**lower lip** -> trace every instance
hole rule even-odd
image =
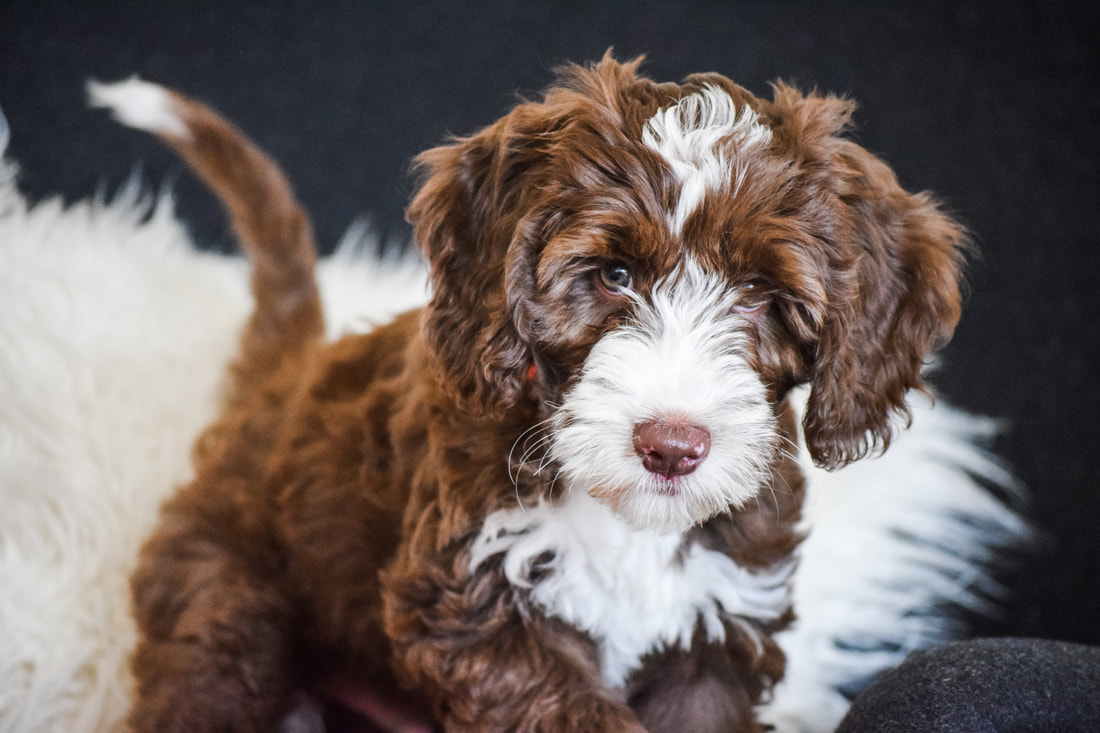
[[[670,497],[674,497],[678,494],[679,488],[675,479],[668,479],[667,478],[659,480],[657,487],[657,492],[661,495]]]

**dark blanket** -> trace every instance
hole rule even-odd
[[[1100,729],[1100,648],[1046,640],[1022,639],[983,639],[950,645],[914,655],[900,667],[885,674],[858,698],[836,733],[940,733],[977,732],[1093,733]]]

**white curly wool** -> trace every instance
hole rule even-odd
[[[47,201],[30,210],[13,187],[10,165],[0,176],[0,380],[0,588],[0,731],[111,730],[126,706],[127,654],[135,636],[129,619],[127,578],[138,544],[151,525],[159,499],[188,475],[188,444],[214,412],[223,365],[234,347],[233,330],[247,314],[248,298],[240,286],[244,265],[194,253],[167,203],[139,203],[131,186],[110,205],[88,202],[64,209],[58,201]]]
[[[967,629],[959,619],[959,609],[995,615],[997,599],[1005,592],[986,573],[1004,551],[1031,541],[1032,531],[1019,515],[991,494],[991,487],[1019,506],[1024,500],[1023,489],[997,458],[982,448],[997,430],[993,420],[968,414],[920,396],[911,396],[912,427],[898,433],[885,455],[861,460],[833,473],[814,467],[804,450],[800,456],[808,484],[803,523],[809,535],[801,545],[793,597],[797,621],[778,637],[788,657],[788,671],[759,717],[784,733],[831,731],[850,705],[839,689],[856,690],[883,671],[899,664],[910,652],[965,637]],[[801,410],[806,390],[792,401]]]
[[[129,618],[127,577],[161,500],[189,476],[189,446],[214,413],[226,364],[234,352],[236,335],[251,306],[243,260],[196,252],[165,197],[151,201],[130,185],[111,202],[85,202],[65,208],[56,200],[29,207],[15,186],[13,165],[0,168],[0,479],[0,732],[119,730],[131,682],[126,663],[136,634]],[[950,620],[926,611],[940,601],[978,607],[990,589],[981,568],[992,552],[1025,536],[1026,528],[974,479],[1011,487],[1011,478],[974,443],[990,426],[942,406],[918,409],[912,429],[884,456],[829,475],[809,468],[809,534],[794,586],[799,623],[781,639],[790,657],[789,675],[762,714],[785,731],[829,730],[848,705],[836,690],[894,665],[910,649],[940,642],[961,632]],[[331,331],[363,330],[425,300],[424,268],[412,261],[377,262],[351,240],[363,240],[361,231],[321,266],[322,288]]]
[[[128,576],[162,499],[190,476],[189,445],[216,411],[220,385],[251,303],[244,260],[194,251],[166,196],[153,202],[128,185],[111,203],[85,202],[66,208],[54,199],[30,208],[14,186],[14,166],[0,169],[0,411],[0,695],[0,732],[116,730],[125,712],[129,687],[128,658],[136,634],[129,616]],[[322,279],[332,330],[367,328],[425,300],[424,269],[414,261],[377,263],[354,235],[322,267]]]

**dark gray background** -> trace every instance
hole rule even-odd
[[[551,68],[567,60],[593,60],[613,45],[619,57],[648,53],[647,73],[663,80],[709,70],[722,72],[762,95],[773,78],[850,95],[860,102],[856,139],[892,163],[907,188],[935,190],[975,233],[984,255],[971,267],[971,295],[956,337],[945,351],[937,385],[952,402],[1005,420],[1007,431],[996,447],[1034,492],[1032,517],[1053,539],[1046,552],[1028,558],[1010,582],[1016,594],[1001,623],[983,625],[982,631],[1100,643],[1100,488],[1097,478],[1100,394],[1095,375],[1100,362],[1100,82],[1100,16],[1091,3],[672,2],[287,2],[7,2],[0,6],[0,102],[12,125],[11,155],[23,166],[22,185],[35,198],[59,193],[70,199],[117,187],[138,166],[152,185],[174,184],[183,216],[206,247],[227,248],[232,240],[220,211],[177,160],[144,137],[121,128],[83,107],[83,83],[89,77],[113,80],[134,73],[184,90],[213,104],[280,160],[314,218],[322,247],[331,248],[351,221],[366,212],[396,246],[409,237],[401,212],[411,188],[407,162],[416,152],[453,133],[469,133],[505,112],[519,93],[534,95],[551,80]]]

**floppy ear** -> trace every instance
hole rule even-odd
[[[834,469],[889,445],[897,417],[911,418],[904,396],[911,389],[927,390],[921,371],[932,351],[950,337],[961,314],[960,278],[968,240],[963,228],[942,213],[929,195],[905,193],[890,168],[853,142],[837,139],[827,172],[838,209],[832,243],[842,255],[833,266],[834,281],[828,290],[830,300],[818,343],[804,425],[807,446],[816,464]]]
[[[804,96],[780,82],[775,89],[774,113],[779,140],[801,164],[805,183],[824,228],[819,240],[827,303],[817,333],[808,374],[811,391],[803,423],[807,447],[816,464],[832,470],[889,445],[898,418],[910,419],[905,397],[909,389],[927,390],[921,371],[932,351],[950,337],[961,313],[960,282],[968,238],[962,227],[945,215],[929,195],[906,193],[888,166],[843,135],[855,106],[850,100],[812,95]]]
[[[618,89],[633,82],[641,57],[622,65],[608,54],[593,68],[570,66],[560,70],[559,86],[549,89],[543,101],[521,103],[501,120],[477,134],[428,151],[417,157],[422,182],[406,213],[431,267],[433,294],[426,311],[425,335],[442,376],[441,385],[460,405],[479,414],[495,415],[514,404],[525,389],[525,379],[533,360],[527,337],[537,329],[538,318],[527,309],[535,288],[535,268],[543,235],[543,219],[555,212],[539,211],[538,203],[549,194],[550,150],[577,118],[577,111],[597,101],[610,108]]]
[[[523,388],[523,378],[531,359],[526,343],[517,330],[506,289],[509,275],[509,255],[527,198],[535,183],[527,178],[539,159],[536,105],[527,104],[478,134],[424,152],[415,163],[424,178],[406,213],[417,240],[430,262],[433,293],[426,312],[425,335],[442,375],[441,384],[460,405],[479,414],[497,414],[515,402]]]

